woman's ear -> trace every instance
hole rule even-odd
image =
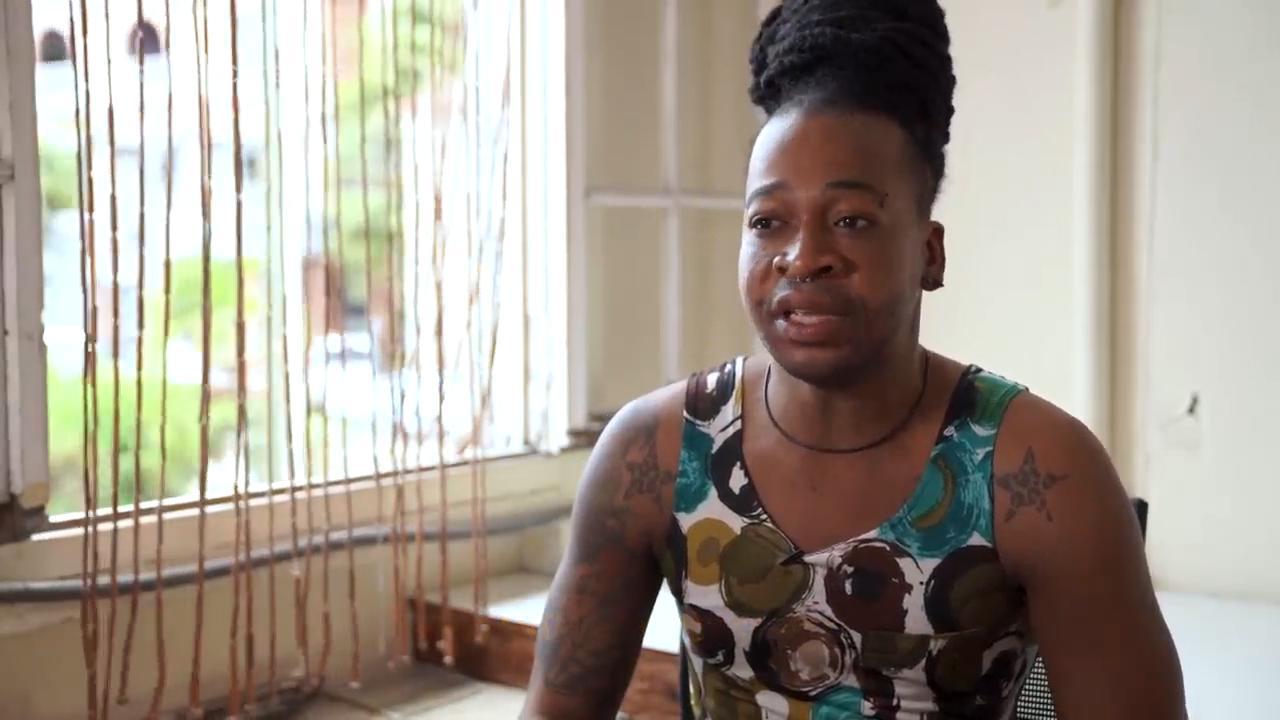
[[[944,280],[946,264],[945,243],[945,228],[939,223],[930,220],[929,227],[929,232],[925,239],[924,252],[924,266],[921,281],[921,289],[930,292],[940,289],[944,286]]]

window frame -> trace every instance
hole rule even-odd
[[[0,389],[4,410],[0,415],[0,455],[5,473],[0,478],[0,504],[11,503],[21,519],[15,533],[20,537],[33,529],[33,512],[43,521],[43,507],[49,496],[49,471],[44,348],[41,317],[43,306],[43,257],[42,220],[36,127],[34,72],[36,58],[30,6],[27,0],[3,0],[0,4],[0,55],[7,70],[0,79],[0,164],[9,164],[8,180],[0,178],[0,302],[3,306],[4,347],[0,359],[3,364],[3,385]]]
[[[45,344],[43,334],[43,247],[35,85],[37,57],[31,7],[34,0],[0,0],[0,59],[5,60],[0,77],[0,302],[5,338],[0,358],[0,510],[12,505],[22,520],[12,531],[5,515],[0,512],[0,543],[30,538],[54,540],[93,521],[102,524],[129,520],[132,508],[59,517],[52,524],[45,510],[50,494]],[[543,370],[552,378],[547,410],[549,418],[542,446],[553,456],[570,449],[569,426],[568,297],[573,294],[565,290],[567,263],[551,261],[568,253],[567,212],[564,189],[569,140],[565,116],[566,20],[564,2],[553,1],[530,12],[528,0],[513,0],[513,13],[521,27],[512,37],[514,57],[521,80],[513,93],[513,130],[520,133],[519,169],[524,178],[520,199],[523,256],[541,260],[548,270],[538,279],[547,307],[525,313],[526,346],[533,325],[548,342]],[[381,517],[391,509],[378,507],[371,478],[355,476],[312,485],[316,500],[327,493],[353,492],[359,522]],[[546,510],[539,497],[563,499],[565,480],[556,473],[534,473],[544,477],[491,498],[501,504],[518,495],[530,499],[529,512]],[[151,524],[159,508],[164,510],[167,521],[190,522],[201,503],[184,498],[141,503],[141,523]],[[289,501],[290,487],[275,487],[244,493],[243,498],[257,513]],[[449,475],[451,505],[469,503],[466,464],[444,464]],[[425,467],[403,473],[407,484],[425,474],[428,483],[440,482],[441,467]],[[231,511],[231,498],[218,496],[203,502],[210,516]],[[537,458],[518,456],[486,460],[493,467],[520,466]],[[526,351],[526,377],[532,357]],[[439,497],[434,489],[426,497]]]
[[[591,92],[585,61],[568,65],[569,179],[569,291],[574,294],[569,307],[569,327],[588,328],[588,304],[600,299],[591,297],[587,261],[599,240],[588,236],[588,215],[595,210],[643,209],[660,211],[663,215],[659,254],[658,325],[660,329],[658,361],[663,382],[677,382],[686,376],[683,369],[688,321],[684,314],[685,300],[681,268],[686,244],[681,214],[691,210],[742,212],[742,194],[693,190],[681,170],[681,65],[680,40],[682,32],[681,0],[660,0],[661,28],[656,37],[659,98],[658,119],[661,183],[655,190],[640,190],[592,185],[586,154],[590,134],[609,135],[609,128],[596,127],[588,117],[588,97]],[[593,437],[619,408],[591,394],[593,368],[590,357],[593,338],[584,330],[569,335],[571,426]],[[571,58],[584,56],[589,29],[587,11],[595,0],[565,0],[568,6],[568,49]],[[779,0],[748,0],[749,8],[762,20]]]

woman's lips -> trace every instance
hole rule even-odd
[[[848,318],[844,316],[799,309],[783,312],[777,321],[778,329],[790,341],[802,344],[822,344],[832,342],[841,336]]]

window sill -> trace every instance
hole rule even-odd
[[[466,465],[446,468],[448,516],[470,520],[474,474],[484,473],[486,488],[486,521],[492,523],[511,521],[570,505],[587,453],[581,449],[552,456],[530,455],[487,461],[477,466],[475,473]],[[304,490],[295,494],[298,537],[311,536],[325,527],[326,509],[334,527],[382,525],[390,521],[395,495],[393,484],[366,479],[311,489],[309,498]],[[0,546],[0,580],[45,580],[80,576],[83,523],[77,522],[32,536],[27,540]],[[249,498],[246,518],[251,529],[251,544],[256,549],[291,539],[294,504],[286,493]],[[165,508],[162,561],[166,566],[195,562],[199,553],[198,533],[199,507]],[[154,514],[140,518],[136,529],[130,517],[117,519],[118,568],[132,570],[133,533],[141,531],[139,567],[143,572],[154,570],[157,519]],[[236,517],[230,500],[205,506],[205,558],[228,557],[233,553]],[[423,501],[420,509],[429,528],[439,515],[441,491],[440,470],[427,470],[405,476],[406,514],[416,518],[419,490]],[[107,569],[106,556],[111,541],[112,522],[98,521],[100,568]],[[347,493],[350,497],[351,516],[347,515]]]

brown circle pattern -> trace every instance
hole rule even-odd
[[[709,470],[716,493],[722,503],[736,514],[748,518],[760,518],[763,514],[763,508],[754,484],[748,479],[748,472],[743,459],[743,434],[740,428],[729,434],[712,453],[709,462]]]
[[[726,622],[714,613],[698,606],[686,603],[682,609],[682,620],[690,651],[714,667],[724,668],[732,665],[735,659],[735,639]]]
[[[802,563],[782,563],[791,553],[791,544],[780,532],[771,526],[760,523],[745,525],[740,533],[726,544],[720,558],[721,580],[721,594],[727,608],[741,617],[762,618],[775,611],[786,609],[799,602],[809,590],[812,580],[812,568]]]
[[[947,555],[931,574],[925,586],[924,607],[928,618],[936,633],[950,633],[996,625],[1011,620],[1019,604],[1010,591],[1012,585],[994,549],[988,546],[969,545],[959,548]]]
[[[754,703],[754,697],[759,689],[757,682],[744,680],[733,675],[710,666],[704,666],[702,680],[702,701],[708,717],[718,720],[762,720],[762,712],[760,707]]]
[[[771,617],[756,627],[746,654],[747,662],[765,686],[801,699],[810,700],[835,687],[856,662],[856,650],[852,637],[838,622],[816,610],[805,611]]]
[[[906,580],[902,562],[915,562],[903,549],[882,540],[867,540],[853,543],[841,554],[833,558],[824,578],[827,601],[832,611],[839,620],[855,631],[902,631],[905,624],[906,610],[905,599],[913,588]]]

